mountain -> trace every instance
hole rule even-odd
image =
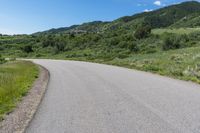
[[[64,27],[56,29],[51,29],[43,32],[39,32],[35,33],[35,35],[46,34],[51,33],[49,34],[64,33],[81,33],[92,32],[96,32],[94,33],[102,31],[104,26],[110,22],[94,21],[92,22],[84,23],[80,25],[75,25],[68,27]]]
[[[144,20],[145,22],[150,24],[153,28],[160,28],[167,27],[173,24],[186,17],[189,17],[191,15],[196,14],[200,15],[200,3],[195,1],[191,1],[193,2],[185,2],[180,4],[167,7],[163,8],[159,10],[148,13],[147,16],[145,16]]]
[[[171,27],[175,28],[184,27],[196,27],[200,26],[200,3],[196,1],[187,1],[189,2],[184,2],[180,4],[168,6],[154,11],[141,13],[130,16],[125,16],[111,22],[93,21],[95,22],[84,23],[80,25],[74,25],[70,27],[66,27],[62,28],[47,30],[49,31],[39,32],[34,35],[46,34],[71,33],[87,33],[85,32],[95,33],[107,31],[111,31],[119,29],[132,30],[134,30],[142,23],[150,25],[153,28],[162,28]]]

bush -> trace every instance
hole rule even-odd
[[[189,38],[191,38],[193,40],[200,40],[200,32],[199,31],[197,32],[193,32],[189,34]]]
[[[34,56],[36,57],[40,57],[45,56],[39,53]]]
[[[27,45],[23,47],[22,48],[23,52],[29,53],[33,52],[32,46],[31,45]]]
[[[191,44],[191,40],[190,40],[191,38],[187,35],[186,34],[180,35],[175,34],[171,33],[166,33],[164,36],[163,50],[177,49],[186,47],[190,47],[194,45]]]
[[[134,38],[140,39],[147,38],[151,33],[151,27],[147,25],[145,26],[141,26],[136,30],[134,36],[136,37]]]
[[[124,41],[122,41],[118,44],[119,48],[125,48],[129,45],[128,42]]]
[[[132,42],[134,43],[131,43],[128,45],[128,49],[132,52],[138,52],[139,50],[139,48],[136,42]]]
[[[180,42],[181,41],[180,38],[173,34],[169,34],[164,38],[163,49],[164,50],[177,49],[181,47]]]
[[[6,62],[5,58],[3,58],[0,54],[0,64],[2,64]]]

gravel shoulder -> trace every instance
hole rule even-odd
[[[5,119],[1,122],[0,123],[0,133],[23,133],[27,127],[34,116],[41,101],[45,93],[46,89],[48,85],[49,78],[50,76],[48,70],[41,66],[39,66],[40,72],[39,77],[34,83],[28,94],[22,100],[18,105],[15,110],[5,117]]]

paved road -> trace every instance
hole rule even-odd
[[[46,67],[50,72],[51,76],[48,90],[44,98],[38,111],[26,132],[29,133],[200,133],[200,86],[192,83],[172,79],[151,74],[117,67],[104,65],[80,62],[70,61],[40,60],[34,60],[34,62]]]

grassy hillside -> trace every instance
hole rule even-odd
[[[187,16],[186,16],[170,26],[171,28],[175,28],[173,27],[178,28],[182,28],[189,27],[193,28],[198,27],[200,26],[200,16],[198,12]]]
[[[200,2],[191,1],[189,2],[184,2],[180,4],[166,7],[150,12],[137,14],[132,16],[126,16],[110,22],[105,22],[97,21],[74,26],[48,30],[49,31],[40,32],[30,35],[0,36],[0,51],[3,56],[8,57],[33,57],[37,58],[44,57],[55,57],[64,56],[64,58],[75,58],[98,59],[102,59],[107,60],[115,58],[125,58],[134,54],[143,54],[152,53],[174,49],[198,46],[200,41],[198,23],[198,16],[200,16]],[[190,28],[194,26],[191,24],[195,24],[195,28]]]
[[[181,35],[187,34],[188,35],[193,33],[197,33],[200,32],[200,28],[168,28],[164,29],[160,28],[161,29],[155,29],[151,32],[154,34],[159,35],[166,33],[183,34]]]
[[[15,107],[19,100],[20,101],[22,97],[22,96],[26,95],[26,94],[36,78],[37,78],[38,72],[38,67],[32,63],[30,62],[18,61],[14,61],[16,62],[9,62],[4,64],[0,64],[0,119],[2,119],[4,114],[9,113]]]
[[[130,16],[125,16],[113,21],[109,22],[96,21],[88,23],[84,23],[80,25],[74,25],[70,27],[66,27],[62,28],[47,30],[49,31],[39,32],[34,35],[54,34],[69,33],[85,33],[89,32],[91,33],[108,32],[110,31],[123,29],[128,31],[133,30],[135,30],[139,25],[144,23],[149,25],[153,28],[163,28],[170,27],[170,26],[174,28],[189,27],[199,27],[200,25],[199,21],[200,11],[200,3],[196,1],[190,1],[188,2],[184,2],[180,4],[170,6],[166,7],[150,12],[145,12],[137,14]]]
[[[137,69],[145,71],[148,71],[162,75],[169,76],[174,78],[178,78],[184,80],[188,80],[200,83],[200,47],[194,47],[192,48],[188,48],[176,50],[172,50],[165,52],[160,52],[152,54],[144,54],[134,55],[130,57],[123,59],[116,58],[113,60],[104,62],[104,63],[109,64],[121,66],[129,68]]]

